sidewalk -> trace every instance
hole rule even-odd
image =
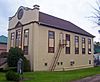
[[[71,82],[100,82],[100,74],[98,75],[97,75],[89,77],[84,78],[79,80],[73,81]]]

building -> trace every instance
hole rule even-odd
[[[100,64],[100,45],[97,43],[99,42],[95,43],[94,44],[94,64],[95,66],[99,66]]]
[[[0,38],[0,54],[3,52],[7,52],[7,37],[3,35],[1,35]]]
[[[3,68],[7,67],[6,66],[6,59],[8,58],[5,58],[7,54],[7,37],[3,35],[1,35],[0,38],[0,69]]]
[[[8,49],[9,51],[10,47],[18,47],[23,49],[25,56],[29,61],[30,59],[31,70],[34,71],[55,71],[66,70],[70,70],[84,68],[93,67],[93,40],[94,36],[87,32],[82,29],[74,24],[68,21],[55,17],[39,11],[39,6],[35,4],[33,9],[26,7],[21,6],[18,10],[14,16],[9,18],[8,38]]]

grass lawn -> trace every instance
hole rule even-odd
[[[100,67],[97,67],[93,68],[89,68],[77,70],[69,71],[54,72],[28,72],[24,73],[24,78],[27,79],[22,82],[67,82],[78,79],[85,77],[94,75],[99,74],[100,74]],[[0,82],[9,82],[7,81],[6,80],[4,76],[6,75],[4,73],[0,73]]]

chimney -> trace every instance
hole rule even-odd
[[[39,10],[39,7],[41,6],[37,5],[33,5],[33,9],[35,9]]]

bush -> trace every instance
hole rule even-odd
[[[5,69],[9,71],[11,70],[15,72],[17,72],[17,68],[15,67],[9,67]]]
[[[15,72],[11,70],[7,72],[6,75],[6,79],[9,81],[19,81],[20,79],[20,75]]]
[[[29,60],[28,60],[24,57],[23,61],[24,65],[23,70],[25,72],[30,72],[31,71],[30,68],[30,64]]]
[[[7,62],[9,67],[17,67],[17,63],[20,57],[21,58],[23,59],[24,58],[24,54],[22,50],[20,48],[16,47],[14,48],[10,48],[8,55]]]

